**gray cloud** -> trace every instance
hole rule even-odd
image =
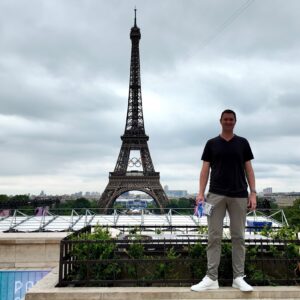
[[[182,188],[193,192],[197,190],[201,155],[206,140],[218,134],[220,112],[228,107],[236,110],[238,117],[236,133],[248,138],[253,148],[258,190],[270,185],[277,191],[299,190],[300,177],[299,130],[300,62],[299,57],[300,43],[298,37],[300,22],[298,15],[300,1],[287,0],[283,6],[280,0],[244,1],[227,0],[223,1],[171,0],[157,2],[141,0],[137,5],[138,10],[137,21],[142,33],[140,47],[143,102],[146,132],[150,135],[149,146],[156,170],[161,172],[161,182],[174,189]],[[74,192],[78,190],[103,190],[108,180],[108,172],[113,170],[119,151],[126,118],[131,43],[128,35],[133,22],[133,9],[136,4],[133,0],[92,1],[88,2],[65,0],[23,2],[14,0],[0,2],[0,181],[0,192],[11,194],[24,192],[37,193],[42,189],[50,193]]]

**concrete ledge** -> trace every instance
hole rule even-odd
[[[42,233],[0,233],[0,268],[20,268],[24,267],[39,268],[55,267],[59,261],[60,240],[69,234],[66,232],[52,232]]]
[[[22,241],[25,243],[29,241],[32,242],[32,241],[35,243],[39,243],[39,240],[48,241],[50,240],[55,241],[60,240],[71,233],[67,232],[29,232],[23,233],[25,232],[9,233],[2,233],[4,232],[0,233],[0,243],[8,242],[15,243],[22,243]]]
[[[228,287],[213,291],[193,292],[187,287],[131,287],[125,288],[121,287],[107,288],[74,288],[70,287],[60,288],[56,288],[55,286],[58,280],[58,268],[56,268],[33,287],[29,291],[26,295],[26,300],[77,300],[81,299],[90,300],[153,300],[183,299],[258,299],[281,299],[300,300],[300,286],[283,286],[273,287],[265,286],[255,287],[253,292],[249,293],[244,293],[232,288]]]

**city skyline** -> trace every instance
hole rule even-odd
[[[237,112],[236,134],[246,137],[250,142],[255,157],[253,164],[257,180],[257,191],[271,186],[274,192],[300,191],[299,115],[300,109],[300,59],[298,55],[300,49],[298,12],[300,8],[299,1],[260,1],[188,1],[181,0],[157,2],[142,0],[137,4],[137,23],[141,30],[140,48],[142,92],[145,128],[155,169],[160,173],[162,186],[168,185],[172,190],[187,190],[191,193],[197,192],[202,150],[206,140],[220,133],[219,119],[221,111],[229,107]],[[108,174],[114,168],[121,144],[120,136],[123,132],[126,118],[131,47],[129,33],[133,24],[135,1],[108,1],[73,2],[66,0],[21,2],[4,0],[0,5],[0,104],[0,145],[0,194],[37,194],[42,190],[49,194],[71,194],[77,190],[102,192],[107,184]]]
[[[73,191],[69,193],[60,193],[62,194],[54,193],[49,193],[44,190],[39,191],[41,192],[33,193],[25,193],[25,195],[27,195],[37,197],[42,196],[40,197],[63,196],[88,197],[90,196],[95,197],[93,198],[98,197],[97,200],[100,197],[103,191],[95,191],[81,190]],[[173,189],[169,189],[168,184],[163,187],[164,190],[169,196],[176,193],[180,193],[182,197],[196,196],[197,192],[192,192],[188,190],[184,189],[183,190]],[[258,196],[264,195],[277,194],[300,194],[300,192],[298,191],[292,191],[288,192],[284,191],[273,191],[273,187],[268,187],[257,191]],[[145,196],[150,196],[145,193],[141,191],[136,190],[132,190],[124,194],[137,195],[141,195],[145,194]],[[19,194],[10,193],[12,194],[7,194],[7,196],[15,196]],[[122,198],[123,194],[119,197]],[[208,190],[206,190],[206,193],[208,193]]]

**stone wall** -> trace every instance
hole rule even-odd
[[[60,240],[69,234],[66,232],[54,232],[48,233],[40,232],[38,233],[0,233],[0,268],[52,268],[58,265],[59,259]]]

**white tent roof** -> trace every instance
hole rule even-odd
[[[121,227],[132,226],[140,226],[140,225],[149,227],[172,226],[174,227],[179,226],[191,227],[198,226],[207,226],[207,220],[206,216],[199,217],[191,215],[180,215],[171,210],[166,214],[156,215],[158,214],[146,214],[130,215],[120,214],[115,211],[114,214],[108,215],[94,214],[91,210],[86,210],[86,213],[82,215],[78,215],[74,210],[70,216],[61,216],[49,214],[42,216],[28,216],[16,210],[12,216],[4,217],[0,218],[0,232],[14,231],[23,232],[48,231],[48,232],[61,231],[76,231],[88,225],[113,226]],[[247,221],[272,222],[272,227],[282,227],[282,226],[286,220],[282,211],[278,211],[271,216],[267,216],[261,213],[255,212],[249,213],[247,217]],[[278,213],[281,213],[283,222],[279,222],[271,217]],[[230,221],[227,215],[224,219],[224,226],[229,226]]]

